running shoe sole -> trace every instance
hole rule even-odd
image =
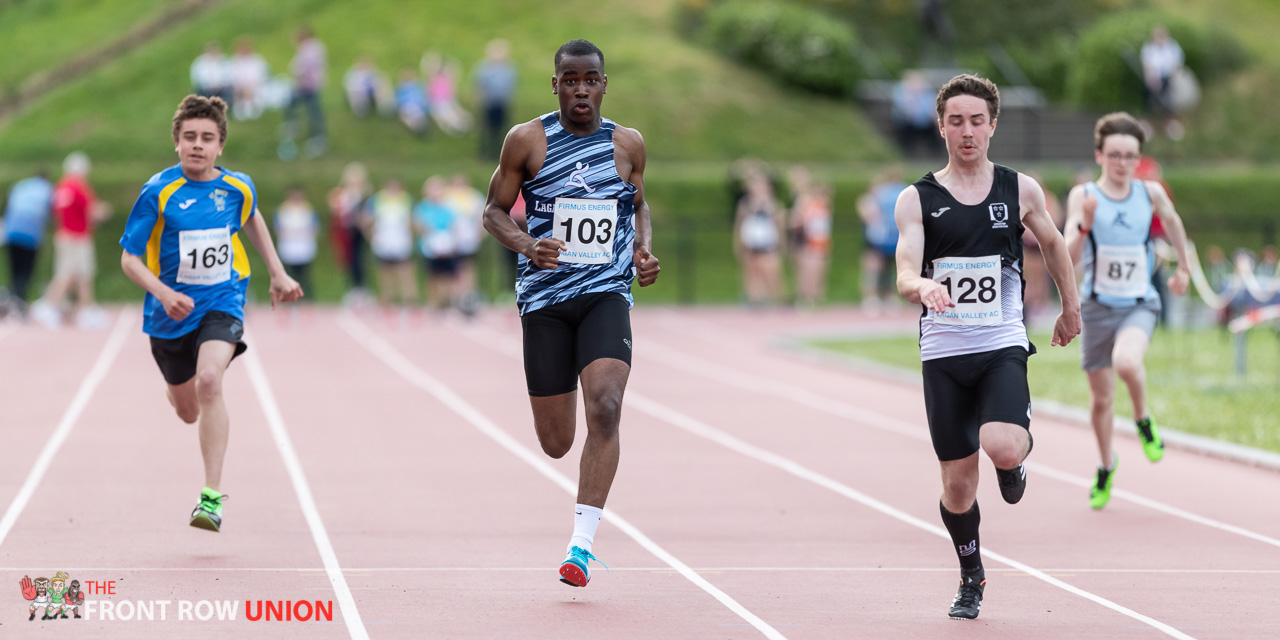
[[[589,579],[580,567],[573,563],[567,562],[561,565],[559,572],[561,582],[574,587],[583,587],[587,586]]]
[[[220,532],[220,523],[216,522],[205,513],[201,512],[192,515],[190,522],[190,526],[201,529],[216,532]]]

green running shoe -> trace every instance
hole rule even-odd
[[[1118,468],[1118,456],[1115,456],[1111,469],[1098,468],[1095,483],[1090,490],[1090,505],[1094,510],[1099,510],[1105,507],[1110,500],[1115,470]]]
[[[200,501],[193,510],[189,521],[190,526],[215,532],[219,532],[222,519],[222,502],[228,497],[207,487],[202,490]]]
[[[1148,417],[1136,422],[1137,431],[1142,444],[1145,455],[1151,462],[1157,462],[1161,460],[1164,454],[1164,443],[1159,434],[1158,427],[1149,415]]]

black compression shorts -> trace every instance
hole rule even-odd
[[[1031,409],[1027,375],[1028,351],[1019,345],[992,351],[933,359],[923,361],[923,383],[930,434],[939,461],[959,460],[976,453],[980,447],[979,432],[981,425],[993,422],[1013,423],[1029,430]]]
[[[589,364],[601,358],[612,358],[631,364],[632,337],[629,318],[629,307],[627,299],[617,292],[588,293],[522,315],[524,363],[529,395],[540,397],[564,394],[577,390],[578,377]]]

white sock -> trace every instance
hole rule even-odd
[[[591,553],[595,533],[602,518],[603,510],[599,508],[582,504],[575,504],[574,532],[568,547],[577,546]]]

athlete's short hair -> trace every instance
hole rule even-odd
[[[561,46],[554,55],[554,64],[557,69],[565,56],[579,56],[594,55],[598,56],[602,67],[604,63],[604,54],[596,45],[584,39],[576,39],[568,42]]]
[[[1138,120],[1126,112],[1114,112],[1101,117],[1096,123],[1094,135],[1096,149],[1100,151],[1103,147],[1106,137],[1119,134],[1130,135],[1138,140],[1140,150],[1146,139],[1146,133]]]
[[[946,103],[950,98],[962,95],[972,96],[985,100],[987,104],[991,120],[995,120],[999,116],[1000,106],[999,90],[994,83],[988,79],[970,74],[962,74],[954,77],[945,84],[938,92],[936,102],[936,109],[939,121],[943,118]]]
[[[221,142],[225,142],[227,134],[227,103],[218,97],[207,97],[190,94],[183,99],[173,117],[172,134],[174,141],[178,139],[183,122],[190,119],[206,119],[213,120],[217,125]]]

